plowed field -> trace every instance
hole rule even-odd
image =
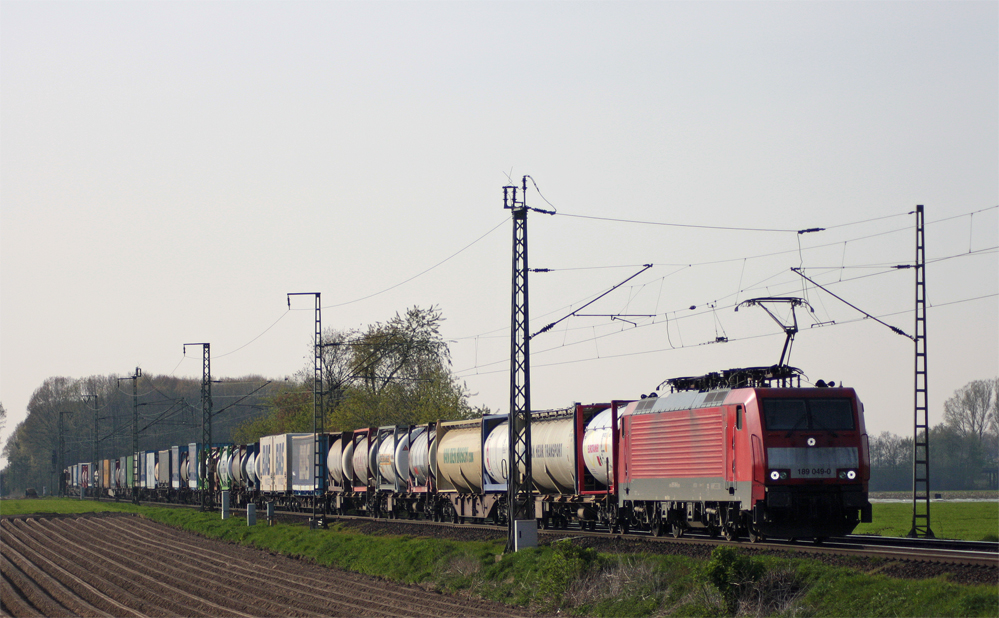
[[[0,570],[2,574],[0,601],[3,616],[113,616],[117,617],[148,616],[262,617],[269,616],[520,616],[504,605],[452,597],[300,561],[262,551],[210,540],[134,516],[97,517],[95,516],[7,519],[0,520]]]

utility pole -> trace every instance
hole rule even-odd
[[[133,384],[133,421],[132,444],[132,504],[139,505],[139,497],[137,480],[138,474],[138,463],[137,459],[138,453],[138,412],[137,389],[137,381],[141,376],[141,369],[136,367],[134,375],[124,378],[118,378],[118,385],[123,380],[132,380]],[[125,475],[125,481],[127,485],[127,471],[122,471]]]
[[[935,538],[930,522],[930,480],[929,433],[927,387],[926,312],[924,224],[924,207],[920,204],[916,208],[916,248],[915,325],[914,432],[913,455],[913,508],[912,527],[908,536],[914,538],[918,537]]]
[[[93,461],[90,467],[90,479],[88,479],[88,486],[90,486],[94,500],[99,498],[97,488],[94,482],[95,477],[94,472],[99,460],[99,416],[98,395],[95,393],[85,395],[85,401],[92,397],[94,401],[94,442]]]
[[[318,504],[320,500],[324,496],[326,485],[326,459],[323,447],[324,423],[323,396],[323,372],[321,312],[321,293],[316,291],[311,293],[288,293],[288,307],[291,308],[291,296],[306,295],[314,296],[315,305],[314,318],[314,369],[313,392],[314,397],[313,450],[313,513],[310,522],[310,529],[325,528],[325,500],[323,504],[322,514],[319,513]]]
[[[203,414],[202,433],[201,461],[197,462],[199,478],[201,482],[201,505],[200,510],[204,512],[213,508],[214,489],[211,482],[212,476],[208,466],[209,456],[211,452],[213,403],[211,389],[210,343],[189,343],[184,345],[183,351],[186,356],[186,345],[201,345],[203,350],[203,374],[201,388],[201,397]],[[189,457],[198,455],[189,453]]]
[[[66,458],[65,453],[65,435],[64,416],[73,412],[62,409],[59,413],[58,431],[59,435],[59,444],[57,472],[59,481],[58,484],[59,496],[66,497],[65,476],[63,472],[65,469]]]
[[[504,208],[512,211],[513,227],[510,392],[509,433],[508,443],[510,463],[507,482],[508,524],[508,551],[516,551],[522,544],[523,532],[533,537],[536,546],[536,522],[532,490],[530,392],[530,352],[528,278],[527,208],[526,203],[527,176],[523,180],[523,194],[518,202],[516,186],[504,186]],[[525,545],[532,545],[529,538]],[[533,525],[533,536],[530,530]]]

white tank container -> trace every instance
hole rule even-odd
[[[189,479],[189,461],[190,459],[188,454],[184,453],[181,457],[180,473],[181,481],[182,481],[181,486],[186,487]]]
[[[395,442],[393,434],[385,434],[382,438],[377,450],[377,468],[382,479],[387,483],[395,483],[397,476],[395,468]]]
[[[245,471],[247,484],[253,484],[255,487],[257,483],[256,466],[256,453],[250,453],[246,459]]]
[[[482,489],[481,448],[481,422],[473,425],[449,429],[442,435],[437,451],[437,468],[442,482],[441,489],[447,489],[445,482],[461,493],[480,493]]]
[[[336,484],[340,485],[343,484],[343,464],[341,448],[342,437],[337,437],[332,440],[327,456],[327,468],[329,474]]]
[[[241,470],[241,461],[242,457],[238,449],[231,452],[228,464],[228,470],[229,476],[233,484],[237,484],[240,483],[242,477]]]
[[[531,446],[533,453],[531,461],[533,481],[539,492],[551,494],[572,493],[575,487],[576,467],[574,435],[574,419],[570,418],[542,421],[532,420]]]
[[[502,422],[491,430],[487,436],[483,448],[483,460],[486,473],[494,483],[502,483],[507,482],[509,473],[509,422]]]
[[[355,485],[367,485],[369,477],[368,458],[368,436],[364,435],[356,439],[353,451],[352,460],[354,474],[353,475]]]
[[[379,447],[384,436],[380,436],[376,432],[369,434],[368,455],[368,468],[370,476],[369,477],[373,482],[377,482],[378,476],[378,463]]]
[[[592,476],[599,482],[605,485],[609,485],[609,478],[613,478],[613,434],[611,424],[611,409],[607,408],[595,415],[586,426],[582,443],[584,464]]]
[[[353,463],[353,456],[355,448],[355,441],[352,439],[348,439],[345,445],[341,456],[341,460],[344,478],[344,484],[350,486],[354,484]]]
[[[430,443],[433,441],[437,430],[427,431],[420,427],[421,432],[412,439],[412,444],[409,453],[409,470],[413,477],[415,483],[420,486],[427,485],[430,473],[430,464],[431,460],[430,449]]]
[[[424,427],[414,427],[411,431],[399,437],[395,449],[395,471],[401,484],[405,485],[408,481],[410,476],[409,457],[411,446],[411,442],[424,431]]]
[[[216,470],[219,477],[220,482],[224,484],[229,482],[229,467],[228,463],[229,459],[229,455],[226,451],[220,452],[218,462],[216,466]]]

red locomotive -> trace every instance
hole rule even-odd
[[[696,378],[684,378],[667,381],[677,391],[665,397],[649,397],[630,404],[620,412],[617,495],[620,509],[629,514],[633,524],[679,537],[686,529],[699,528],[733,539],[744,531],[753,540],[766,537],[821,539],[850,533],[858,523],[871,521],[871,506],[868,500],[869,452],[862,405],[852,388],[818,387],[807,388],[767,387],[772,381],[789,382],[798,370],[781,366],[735,370]]]

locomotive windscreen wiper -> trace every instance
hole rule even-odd
[[[829,432],[832,437],[836,438],[840,437],[833,429],[822,423],[818,421],[817,417],[808,412],[811,420],[811,425],[816,425],[818,426],[813,428],[820,428],[825,430]]]
[[[790,429],[785,436],[785,438],[789,438],[792,436],[793,432],[797,430],[800,425],[809,417],[807,412],[800,416],[797,422]]]

